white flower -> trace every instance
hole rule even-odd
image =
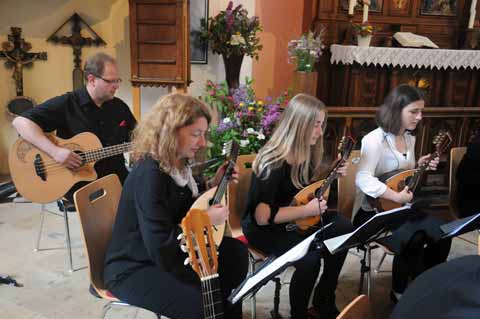
[[[249,140],[248,139],[246,140],[240,140],[240,145],[241,147],[245,147],[249,144]]]
[[[225,123],[226,124],[231,122],[231,119],[227,117],[223,119],[223,123]]]
[[[260,132],[257,136],[257,139],[262,140],[266,139],[265,138],[265,135],[261,133]]]
[[[233,45],[245,44],[245,39],[239,34],[232,34],[230,41],[230,44]]]
[[[247,128],[246,132],[249,134],[255,134],[256,133],[254,129],[252,128]]]

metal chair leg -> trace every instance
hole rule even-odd
[[[69,229],[68,214],[67,206],[65,201],[62,201],[63,207],[64,218],[65,230],[65,234],[67,253],[67,258],[69,269],[68,271],[71,273],[73,272],[73,262],[71,246],[71,242]]]
[[[38,233],[37,238],[36,245],[34,249],[35,253],[39,251],[40,242],[43,229],[46,211],[45,204],[41,204],[40,217],[40,224]]]
[[[251,317],[252,319],[256,319],[256,294],[253,294],[251,298]],[[249,264],[250,272],[251,274],[255,272],[255,262],[256,262],[254,257],[250,252],[249,255]]]
[[[381,267],[387,255],[387,254],[388,253],[384,252],[376,268],[375,269],[375,273],[380,273],[381,271]]]
[[[372,278],[371,273],[371,250],[373,248],[369,245],[365,246],[367,247],[361,248],[363,251],[363,257],[360,262],[361,263],[360,280],[359,288],[358,292],[359,296],[363,292],[364,280],[365,274],[367,277],[367,294],[370,299],[371,295]]]

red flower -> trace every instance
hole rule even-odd
[[[123,120],[119,123],[119,127],[125,127],[127,124],[128,123],[124,120]]]

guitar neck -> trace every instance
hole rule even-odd
[[[204,319],[224,319],[222,294],[220,285],[219,276],[215,272],[215,274],[201,278],[202,293],[204,309]]]
[[[93,162],[109,157],[121,154],[127,152],[131,150],[133,144],[132,142],[128,142],[128,143],[119,144],[98,149],[90,151],[85,152],[82,154],[86,163]]]

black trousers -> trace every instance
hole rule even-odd
[[[451,245],[451,239],[439,239],[441,234],[440,225],[444,223],[441,220],[423,212],[414,212],[412,218],[408,220],[393,231],[391,239],[392,246],[399,247],[394,256],[392,267],[392,289],[398,293],[403,293],[407,287],[409,282],[428,269],[447,260]],[[370,212],[360,209],[354,217],[353,226],[358,227],[361,225],[375,214],[373,211]]]
[[[331,255],[324,257],[324,269],[319,282],[315,288],[314,287],[316,281],[319,275],[321,264],[322,252],[318,250],[311,250],[301,259],[294,264],[296,269],[291,279],[289,292],[291,309],[291,318],[298,319],[303,319],[307,318],[307,311],[309,299],[313,289],[313,305],[322,313],[332,313],[332,309],[336,309],[335,302],[335,292],[337,285],[339,276],[345,260],[347,252]],[[244,232],[250,244],[268,254],[272,254],[278,257],[306,238],[306,236],[295,231],[287,232],[284,227],[273,228],[251,232]],[[350,221],[340,214],[334,212],[330,212],[323,215],[323,220],[325,224],[334,223],[326,229],[324,235],[326,239],[338,236],[352,231],[353,227]],[[326,319],[331,316],[325,316]]]
[[[190,267],[177,273],[167,272],[159,267],[153,265],[143,267],[118,281],[109,283],[107,287],[117,298],[132,305],[147,309],[158,314],[177,319],[198,319],[204,317],[201,287],[199,277]],[[220,245],[218,253],[220,283],[224,300],[224,318],[242,319],[242,306],[240,302],[233,306],[225,300],[230,294],[244,279],[248,271],[248,252],[245,246],[236,239],[225,237]]]

